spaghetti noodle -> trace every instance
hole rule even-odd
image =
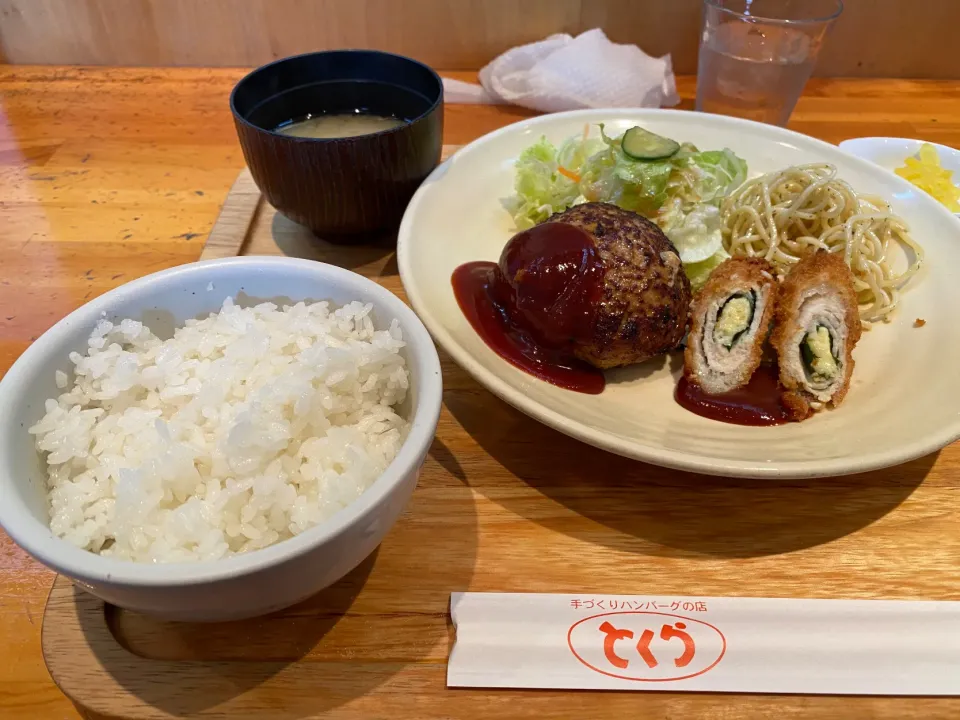
[[[905,222],[893,213],[882,198],[858,194],[844,181],[836,178],[836,168],[830,164],[820,163],[789,167],[746,182],[724,199],[721,207],[725,249],[733,256],[762,257],[774,264],[781,276],[802,258],[820,249],[842,254],[854,277],[862,320],[869,322],[886,319],[898,304],[900,291],[919,270],[924,257],[923,249],[913,239]],[[913,257],[905,271],[899,271],[890,265],[889,252],[894,245],[902,246]]]

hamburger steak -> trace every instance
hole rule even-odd
[[[595,253],[594,260],[602,269],[595,297],[591,303],[593,316],[589,331],[570,338],[569,349],[574,356],[601,370],[641,362],[676,348],[685,335],[691,299],[691,289],[676,249],[656,224],[637,214],[607,203],[585,203],[555,215],[543,223],[561,223],[575,227],[587,234],[593,242]],[[504,276],[519,297],[522,293],[525,268],[514,268]],[[582,291],[569,282],[568,289],[573,292]],[[507,270],[501,258],[501,270]]]

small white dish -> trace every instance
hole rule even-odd
[[[251,256],[193,263],[149,275],[115,289],[79,308],[48,330],[25,351],[0,382],[0,523],[13,540],[38,560],[105,601],[125,608],[177,620],[204,621],[237,619],[263,614],[294,604],[343,577],[374,550],[398,518],[417,483],[420,468],[432,442],[439,417],[442,389],[440,364],[434,344],[416,315],[395,295],[374,282],[348,270],[308,260]],[[407,438],[389,467],[361,496],[325,521],[291,538],[259,550],[211,561],[152,564],[115,559],[83,550],[54,535],[48,525],[46,470],[28,428],[43,416],[45,400],[61,394],[55,383],[55,370],[70,371],[69,352],[86,350],[86,340],[102,316],[141,319],[153,329],[219,310],[226,297],[241,294],[253,299],[328,300],[340,304],[357,299],[374,304],[373,317],[381,326],[397,318],[407,345],[403,350],[411,376],[411,391],[402,409],[411,423]]]
[[[955,359],[960,356],[960,330],[954,312],[960,304],[960,222],[945,207],[903,179],[820,140],[774,126],[710,114],[673,110],[599,109],[550,114],[505,127],[469,144],[431,174],[412,199],[400,227],[397,253],[400,276],[411,303],[436,340],[463,368],[497,396],[544,424],[599,448],[657,465],[713,475],[798,478],[856,473],[895,465],[933,452],[960,438],[960,378]],[[926,251],[925,267],[904,293],[894,319],[866,332],[855,350],[856,367],[851,388],[842,406],[799,423],[757,428],[721,423],[692,414],[677,404],[673,397],[679,373],[678,355],[608,373],[606,390],[596,396],[573,392],[539,380],[511,365],[487,346],[464,317],[453,294],[451,276],[456,266],[471,261],[496,261],[515,228],[501,201],[513,193],[515,158],[543,135],[556,144],[582,131],[585,123],[604,122],[612,135],[639,123],[651,131],[708,149],[730,148],[746,160],[753,175],[797,164],[829,161],[858,192],[882,195],[907,222]],[[915,319],[925,320],[925,327],[914,327]]]
[[[897,168],[903,166],[906,158],[915,155],[926,141],[916,139],[883,137],[865,137],[846,140],[839,144],[840,149],[853,155],[871,162],[892,172]],[[936,148],[941,166],[953,173],[953,182],[960,187],[960,150],[936,143],[929,143]],[[959,218],[960,213],[955,213]]]

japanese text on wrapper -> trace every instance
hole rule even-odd
[[[702,600],[650,600],[642,598],[636,598],[627,600],[596,597],[583,597],[570,599],[570,606],[576,609],[607,611],[639,611],[662,612],[704,612],[708,610],[706,602]]]

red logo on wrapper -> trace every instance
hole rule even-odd
[[[649,682],[661,682],[687,679],[707,672],[720,662],[726,650],[726,639],[719,629],[704,621],[672,614],[653,612],[610,612],[587,617],[572,625],[568,632],[568,644],[573,655],[588,668],[604,675],[621,679]]]

